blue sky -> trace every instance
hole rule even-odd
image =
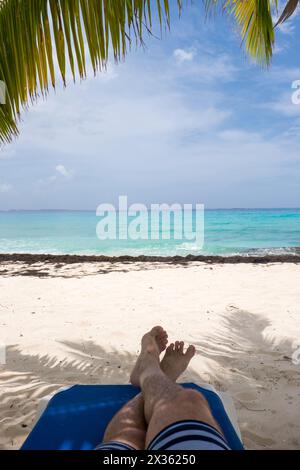
[[[277,31],[277,44],[272,66],[268,71],[252,64],[241,47],[239,38],[225,17],[206,22],[198,1],[193,6],[185,7],[181,19],[173,11],[171,32],[164,34],[163,40],[148,37],[145,49],[133,47],[123,64],[115,65],[111,60],[106,73],[99,73],[95,79],[90,72],[88,79],[73,86],[71,79],[66,90],[59,85],[55,93],[51,91],[46,101],[41,100],[22,115],[19,139],[0,151],[0,209],[94,209],[102,202],[116,203],[119,195],[128,194],[129,203],[138,202],[147,204],[160,202],[203,203],[207,208],[256,207],[300,207],[300,106],[291,103],[291,85],[294,80],[300,80],[298,15]]]

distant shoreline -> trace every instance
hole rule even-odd
[[[256,207],[230,207],[226,208],[218,207],[214,208],[210,207],[205,207],[205,211],[285,211],[300,210],[299,205],[294,207],[260,207],[262,208]],[[3,213],[5,214],[10,213],[35,213],[46,212],[55,213],[72,212],[76,213],[78,212],[96,213],[96,209],[0,209],[0,214]],[[145,204],[149,210],[151,204]],[[116,208],[116,212],[120,212],[117,210]]]
[[[208,264],[257,264],[280,263],[300,263],[300,247],[295,254],[264,255],[253,255],[247,256],[235,255],[231,256],[209,255],[165,256],[150,256],[146,255],[132,256],[127,255],[117,256],[95,255],[60,254],[58,255],[54,254],[6,253],[0,254],[0,263],[11,262],[21,262],[29,264],[34,264],[39,262],[52,264],[61,263],[67,264],[86,263],[138,263],[156,263],[177,264],[182,265],[196,262],[200,262]]]

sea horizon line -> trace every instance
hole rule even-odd
[[[204,210],[207,211],[234,211],[232,210],[241,211],[256,211],[260,210],[262,211],[283,210],[281,211],[288,210],[300,210],[300,206],[293,207],[232,207],[228,208],[216,207],[205,207]],[[96,209],[71,209],[65,208],[63,209],[0,209],[0,213],[7,213],[42,212],[79,212],[96,213]],[[146,207],[150,209],[150,206],[145,204]],[[117,209],[116,208],[116,212],[122,212]]]

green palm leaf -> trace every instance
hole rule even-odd
[[[272,7],[277,8],[277,0],[225,0],[221,2],[217,0],[206,0],[207,12],[213,7],[221,4],[222,10],[233,16],[238,26],[248,54],[261,64],[269,64],[271,59],[274,42],[274,31],[272,19]]]
[[[111,47],[116,61],[124,58],[130,47],[132,38],[142,45],[145,31],[151,32],[152,24],[152,16],[155,10],[161,26],[170,24],[170,0],[0,0],[0,81],[6,82],[6,104],[0,104],[0,143],[8,142],[18,134],[17,123],[21,112],[29,102],[35,101],[39,95],[47,95],[50,85],[54,88],[59,74],[65,84],[67,67],[69,67],[75,81],[76,76],[82,78],[86,77],[86,57],[89,56],[94,72],[104,69],[107,63],[109,50]],[[230,14],[235,20],[240,30],[247,52],[259,62],[263,64],[270,64],[274,42],[274,28],[272,22],[272,8],[277,8],[277,0],[204,0],[208,11],[214,6],[221,5],[222,10]],[[283,22],[294,12],[298,4],[298,0],[289,0],[278,22]],[[179,10],[181,10],[182,0],[176,0]],[[57,58],[58,68],[55,68],[55,58]]]
[[[18,134],[17,123],[22,109],[31,101],[35,101],[39,95],[46,95],[51,84],[54,88],[59,74],[65,84],[67,67],[69,67],[75,81],[76,76],[82,78],[86,76],[86,56],[89,56],[95,73],[107,66],[108,52],[111,46],[116,61],[124,58],[130,47],[133,38],[139,43],[143,42],[144,31],[151,31],[152,20],[151,15],[156,7],[161,27],[170,23],[169,0],[132,0],[0,0],[0,80],[6,84],[6,104],[0,104],[0,142],[7,142]],[[55,57],[57,57],[58,70],[54,69]],[[180,11],[182,0],[176,0]]]

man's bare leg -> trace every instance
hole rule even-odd
[[[137,450],[141,450],[145,449],[145,443],[147,424],[144,417],[144,401],[141,393],[139,394],[123,406],[121,410],[113,417],[106,429],[105,434],[103,439],[103,443],[107,443],[112,441],[116,441],[130,446]]]
[[[139,394],[125,405],[112,419],[105,432],[103,443],[107,443],[111,441],[117,441],[128,445],[137,450],[141,450],[145,449],[145,442],[147,426],[144,416],[144,401],[141,393]],[[154,327],[150,333],[159,354],[166,349],[168,338],[167,333],[160,327]]]
[[[135,448],[135,449],[140,450],[145,448],[145,442],[147,426],[144,416],[144,400],[142,394],[139,394],[126,404],[122,408],[113,418],[107,427],[104,438],[104,443],[112,441],[121,442]],[[160,364],[161,369],[172,381],[176,381],[181,374],[185,371],[191,359],[195,353],[195,348],[191,345],[185,354],[183,351],[184,343],[178,341],[174,344],[170,344],[167,349],[164,357]],[[165,331],[160,328],[156,331],[156,340],[160,353],[165,349],[167,342],[167,335]]]
[[[148,332],[142,339],[142,347],[141,352],[131,376],[131,384],[141,387],[145,404],[144,409],[145,417],[148,427],[146,438],[146,447],[159,432],[171,424],[183,420],[194,420],[201,421],[210,425],[222,433],[221,429],[213,417],[209,406],[206,400],[202,394],[194,390],[187,390],[175,383],[165,375],[159,364],[159,356],[160,352],[152,332]],[[175,347],[175,353],[168,350],[169,355],[168,362],[175,374],[177,360],[171,361],[172,356],[176,355],[176,351],[178,347],[176,342]],[[183,348],[182,343],[179,343],[179,348]],[[192,355],[193,350],[189,349]]]

